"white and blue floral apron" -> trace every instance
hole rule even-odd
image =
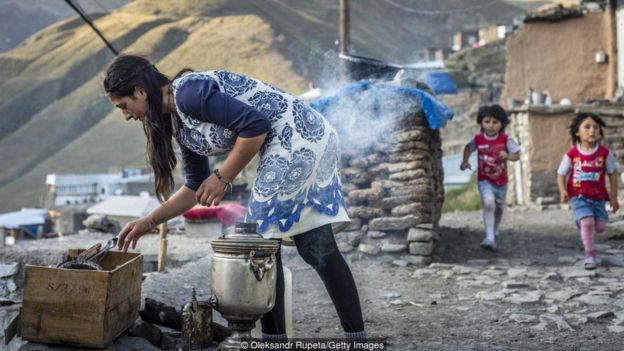
[[[339,140],[336,132],[323,116],[293,96],[263,82],[226,71],[209,71],[190,74],[175,80],[172,84],[174,96],[185,81],[210,79],[216,82],[220,91],[254,107],[268,117],[271,123],[271,128],[260,150],[260,163],[249,200],[246,221],[255,221],[258,225],[258,231],[268,238],[286,238],[328,224],[349,221],[340,187],[339,166]],[[201,121],[183,113],[176,107],[182,121],[178,131],[178,142],[197,154],[208,156],[224,154],[232,149],[237,137],[236,133],[220,125]]]

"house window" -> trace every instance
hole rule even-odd
[[[69,205],[72,203],[68,200],[66,200],[66,204]]]
[[[105,188],[102,188],[101,190],[101,194],[105,194]]]

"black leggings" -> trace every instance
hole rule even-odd
[[[293,238],[298,252],[305,262],[312,266],[319,275],[325,286],[335,307],[343,329],[351,333],[364,331],[364,326],[359,298],[356,285],[351,272],[348,266],[337,247],[331,225],[328,224],[294,236]],[[276,299],[274,308],[262,317],[261,321],[263,334],[285,334],[284,287],[284,277],[280,250],[276,253],[277,267]]]

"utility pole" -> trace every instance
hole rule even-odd
[[[349,5],[348,0],[340,0],[340,53],[345,55],[349,53],[350,37],[350,20]]]
[[[340,23],[339,27],[340,33],[340,55],[349,55],[350,35],[350,17],[348,0],[340,0]],[[340,74],[342,81],[346,81],[346,64],[344,59],[340,61]]]

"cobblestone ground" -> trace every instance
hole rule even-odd
[[[607,233],[598,237],[597,251],[603,265],[594,271],[585,271],[582,266],[583,253],[582,246],[569,211],[559,209],[542,211],[519,209],[505,214],[498,250],[488,253],[477,246],[483,235],[480,211],[446,214],[442,220],[442,237],[435,262],[426,268],[397,269],[387,264],[353,264],[360,285],[369,334],[388,337],[388,349],[397,350],[619,350],[624,349],[624,267],[624,242],[608,239],[624,232],[618,223],[612,223]],[[388,277],[380,281],[379,276]]]
[[[557,209],[543,210],[514,209],[505,213],[498,250],[491,252],[478,248],[482,235],[481,212],[461,212],[443,215],[441,237],[433,264],[426,267],[398,266],[392,263],[397,258],[392,256],[368,256],[357,251],[346,255],[358,285],[367,329],[370,336],[383,338],[389,350],[622,350],[624,343],[624,242],[616,239],[624,233],[622,221],[611,223],[607,233],[598,237],[597,250],[602,265],[595,271],[585,271],[582,266],[583,251],[569,211]],[[208,294],[211,249],[208,240],[170,236],[171,254],[182,264],[185,256],[190,262],[161,274],[153,273],[143,282],[143,297],[150,297],[177,306],[187,302],[191,287],[197,288],[200,299]],[[293,320],[295,337],[328,338],[341,337],[341,328],[332,304],[318,276],[298,256],[294,249],[285,247],[283,255],[285,263],[293,272]],[[153,255],[157,247],[155,238],[146,238],[141,247],[144,254]],[[109,350],[121,350],[131,345],[131,338],[121,337]],[[19,339],[10,344],[14,350],[25,344]],[[56,246],[49,241],[46,251],[54,251]],[[84,240],[93,242],[103,240],[97,236]],[[5,307],[0,313],[6,315],[12,313]],[[40,344],[36,350],[45,350]]]

